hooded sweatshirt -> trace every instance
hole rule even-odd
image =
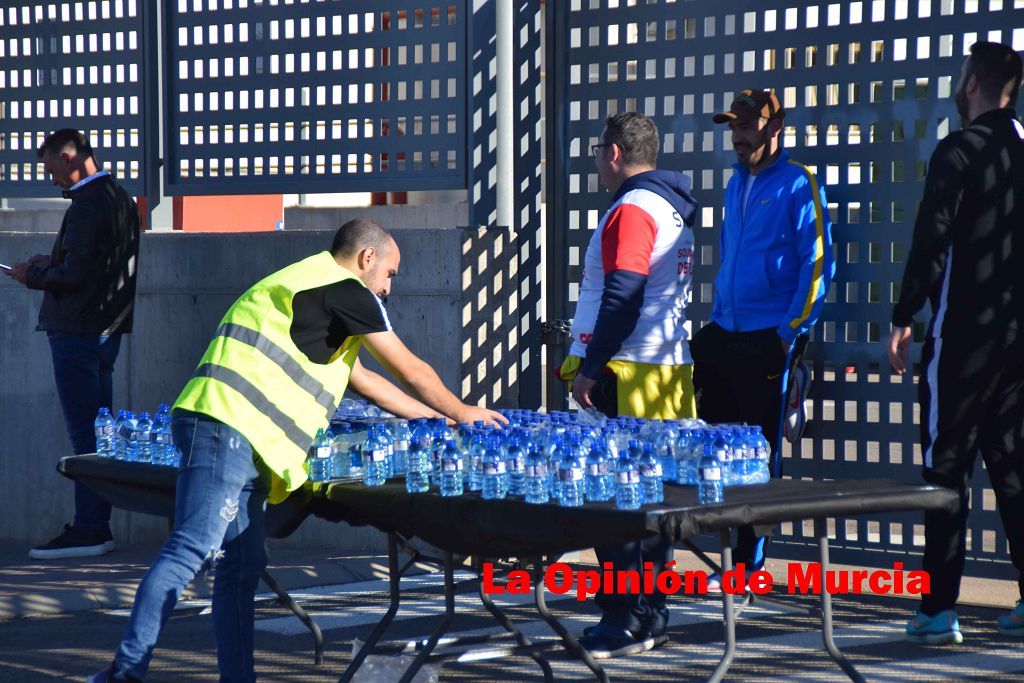
[[[689,178],[679,172],[652,170],[629,177],[614,195],[611,204],[591,238],[585,257],[584,270],[571,332],[573,342],[569,353],[584,358],[579,374],[596,380],[611,359],[663,365],[679,365],[693,363],[688,349],[689,325],[685,315],[685,306],[689,295],[694,257],[694,238],[692,229],[698,206],[690,194]]]

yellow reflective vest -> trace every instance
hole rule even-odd
[[[294,343],[289,332],[293,319],[292,300],[297,293],[358,277],[338,264],[326,250],[293,264],[261,280],[241,296],[226,313],[195,372],[176,401],[173,407],[205,414],[227,424],[245,436],[273,475],[268,502],[277,504],[307,479],[303,464],[317,430],[327,425],[343,396],[362,341],[362,336],[350,336],[325,365],[311,362]]]

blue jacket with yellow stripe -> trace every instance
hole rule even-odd
[[[751,189],[745,215],[740,208],[750,169],[738,163],[726,189],[724,226],[721,235],[721,265],[716,278],[712,320],[727,330],[737,332],[774,328],[782,339],[791,344],[798,335],[807,331],[818,318],[835,270],[832,248],[831,227],[824,190],[809,169],[791,160],[783,150],[776,162],[758,173]]]

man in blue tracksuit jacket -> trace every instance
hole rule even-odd
[[[774,93],[746,89],[737,95],[729,110],[715,115],[714,122],[729,124],[738,161],[726,190],[724,223],[721,236],[721,265],[716,278],[712,318],[691,340],[699,416],[710,423],[746,423],[760,426],[772,449],[770,464],[772,477],[781,476],[781,429],[789,370],[806,343],[807,333],[819,316],[834,273],[830,223],[824,191],[808,168],[790,159],[779,143],[785,113]],[[748,572],[764,564],[764,538],[758,538],[751,527],[741,528],[733,561],[744,563]],[[709,591],[721,590],[717,575],[709,579]]]

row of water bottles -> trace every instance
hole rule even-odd
[[[170,405],[161,403],[155,415],[151,417],[150,413],[142,412],[137,415],[132,410],[119,410],[116,418],[108,407],[101,408],[94,423],[96,442],[96,452],[101,457],[107,457],[129,462],[139,462],[165,466],[176,467],[180,466],[180,452],[173,442],[170,425]]]
[[[443,419],[359,418],[358,407],[348,406],[346,419],[332,423],[334,430],[320,430],[309,452],[308,473],[314,482],[347,477],[361,478],[366,485],[377,486],[392,476],[404,474],[408,492],[426,492],[434,485],[444,497],[479,491],[485,500],[519,496],[531,503],[555,502],[566,507],[591,502],[613,501],[622,510],[662,502],[664,481],[697,486],[701,503],[722,502],[726,486],[763,483],[769,479],[769,446],[759,428],[740,425],[710,426],[698,420],[661,421],[632,418],[607,418],[595,413],[540,413],[522,410],[502,411],[510,422],[503,430],[478,423],[449,428]]]

